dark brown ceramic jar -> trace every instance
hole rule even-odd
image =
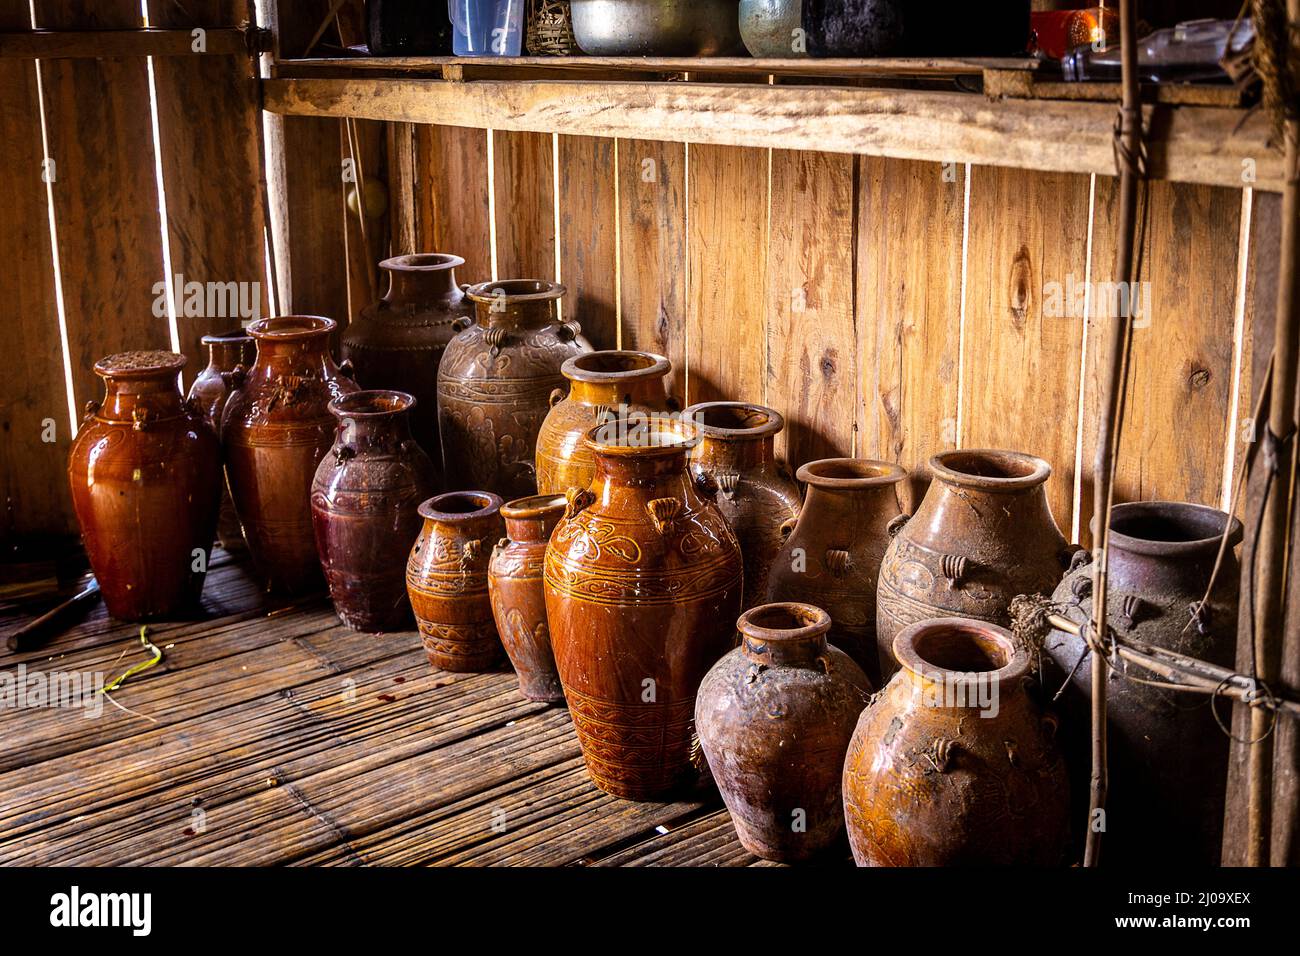
[[[328,409],[338,421],[335,443],[316,469],[311,496],[313,524],[321,565],[339,619],[354,630],[382,632],[405,629],[412,623],[403,565],[423,523],[417,508],[435,490],[436,474],[430,460],[411,435],[410,417],[417,400],[406,392],[367,389],[332,400]]]
[[[1216,724],[1214,713],[1202,699],[1129,680],[1110,668],[1107,697],[1109,787],[1103,863],[1120,865],[1149,860],[1154,850],[1162,861],[1190,865],[1219,865],[1229,741]],[[1239,571],[1233,548],[1242,540],[1242,523],[1218,510],[1197,504],[1155,501],[1119,504],[1112,507],[1108,575],[1108,623],[1115,635],[1232,669],[1236,645]],[[1076,819],[1087,820],[1090,761],[1090,695],[1092,660],[1081,637],[1055,630],[1044,642],[1044,683],[1052,693],[1062,686],[1062,738],[1071,770]],[[1065,577],[1051,598],[1064,615],[1079,624],[1092,617],[1092,566],[1084,564]],[[1208,603],[1203,603],[1225,528],[1230,543]]]
[[[882,673],[886,678],[895,668],[891,650],[894,638],[905,626],[925,619],[954,615],[1008,626],[1010,600],[1018,594],[1052,593],[1073,556],[1050,511],[1044,486],[1052,470],[1047,462],[1030,454],[996,450],[959,450],[932,456],[929,464],[933,480],[918,509],[895,536],[881,566],[877,607],[877,635]]]
[[[476,308],[476,321],[457,336],[447,348],[438,372],[438,403],[445,476],[448,487],[485,489],[506,499],[537,494],[534,458],[538,433],[550,408],[552,391],[566,385],[560,369],[566,359],[591,349],[575,321],[557,322],[555,304],[566,292],[562,285],[535,279],[509,279],[475,285],[467,291]]]
[[[733,645],[741,594],[741,558],[738,543],[715,504],[697,490],[686,466],[686,455],[697,439],[694,428],[678,420],[656,418],[630,430],[622,420],[595,427],[586,438],[596,460],[596,475],[589,490],[569,489],[567,511],[548,544],[544,573],[547,611],[556,663],[588,770],[597,787],[616,796],[638,800],[662,798],[693,777],[692,733],[695,698],[703,674]]]
[[[332,319],[312,316],[285,316],[260,320],[248,328],[258,348],[255,362],[247,372],[233,376],[234,389],[223,413],[222,435],[229,488],[255,564],[268,589],[293,594],[310,590],[321,584],[321,572],[312,524],[311,489],[318,464],[333,444],[335,422],[327,407],[330,401],[357,390],[346,369],[336,365],[329,353],[329,337],[336,325]]]
[[[970,619],[938,618],[906,627],[896,638],[893,651],[901,667],[861,716],[846,755],[843,783],[844,810],[852,852],[859,866],[1056,865],[1063,862],[1069,831],[1066,771],[1054,741],[1055,720],[1043,715],[1026,690],[1030,656],[1006,629]]]
[[[582,490],[590,486],[595,470],[593,455],[585,444],[585,435],[592,427],[609,418],[625,417],[632,412],[664,412],[681,408],[666,392],[666,379],[672,367],[668,359],[651,353],[631,351],[607,350],[584,353],[567,359],[560,370],[569,383],[567,396],[562,388],[555,389],[550,396],[553,406],[545,418],[537,439],[536,464],[538,488],[540,494],[562,494],[572,487]]]
[[[213,541],[220,498],[220,450],[218,440],[196,403],[183,400],[177,378],[186,361],[184,355],[163,351],[138,351],[113,354],[96,363],[93,370],[105,381],[104,401],[90,401],[70,453],[68,471],[73,500],[88,557],[110,615],[131,621],[171,616],[194,604],[200,594]]]
[[[772,562],[784,544],[787,526],[800,512],[799,488],[783,464],[777,461],[774,450],[775,437],[784,427],[784,419],[777,411],[763,406],[739,402],[710,402],[693,405],[682,414],[697,426],[701,440],[690,459],[691,472],[709,481],[716,490],[715,501],[739,540],[744,560],[744,608],[755,606],[766,601],[768,577]]]
[[[845,654],[826,643],[832,620],[824,610],[805,603],[765,604],[743,613],[738,622],[742,644],[715,664],[701,683],[695,714],[697,732],[713,776],[721,792],[742,845],[754,855],[789,863],[808,859],[843,843],[844,820],[841,785],[845,753],[859,716],[868,703],[871,689],[863,670]]]
[[[228,381],[237,368],[251,366],[254,354],[253,340],[247,333],[241,329],[203,336],[202,343],[208,348],[209,363],[191,385],[188,395],[189,399],[197,403],[209,423],[219,436],[223,410],[230,391]],[[222,497],[217,527],[217,540],[226,551],[243,551],[246,547],[238,518],[223,477],[221,481]]]
[[[567,499],[562,496],[539,495],[511,501],[502,507],[501,513],[505,521],[507,536],[499,541],[493,552],[489,566],[488,583],[497,632],[518,676],[521,693],[528,699],[540,701],[563,701],[563,694],[552,651],[543,590],[543,567],[547,543],[554,528],[564,514]]]
[[[437,406],[437,371],[447,345],[455,335],[455,320],[472,318],[473,306],[456,283],[455,269],[465,264],[459,256],[437,253],[421,253],[388,258],[378,265],[389,273],[389,290],[378,302],[363,309],[341,337],[340,354],[354,364],[356,382],[365,389],[393,389],[409,393],[417,399],[411,428],[416,439],[428,455],[441,459]]]
[[[502,535],[501,498],[489,492],[465,491],[440,494],[419,505],[419,513],[424,523],[410,552],[405,574],[408,591],[427,658],[434,668],[465,673],[492,669],[501,661],[503,648],[495,627],[488,587],[488,566],[493,546]]]
[[[850,655],[877,685],[879,673],[875,649],[876,584],[883,556],[900,516],[896,487],[907,475],[899,465],[875,460],[839,458],[809,462],[799,469],[796,476],[807,485],[807,495],[794,528],[772,564],[766,594],[769,601],[804,601],[827,610],[833,621],[829,642]]]

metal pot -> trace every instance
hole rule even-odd
[[[739,29],[739,0],[571,0],[573,31],[578,44],[585,54],[596,56],[717,56],[737,54],[743,50]]]

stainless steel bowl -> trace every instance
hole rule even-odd
[[[578,45],[586,54],[596,56],[715,56],[734,55],[743,51],[739,29],[739,0],[571,0],[573,32]]]

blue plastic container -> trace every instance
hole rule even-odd
[[[453,53],[458,56],[520,56],[524,33],[524,8],[527,0],[447,0],[452,25]]]

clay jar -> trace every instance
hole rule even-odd
[[[693,778],[692,729],[696,692],[706,671],[732,647],[741,594],[741,558],[738,543],[716,505],[698,491],[687,470],[686,455],[698,438],[690,423],[657,417],[631,428],[623,419],[592,428],[586,439],[596,461],[596,475],[589,490],[570,489],[565,514],[547,546],[544,574],[547,612],[557,667],[590,776],[599,788],[616,796],[639,800],[661,798]]]
[[[832,620],[824,610],[803,603],[766,604],[743,613],[738,622],[742,645],[724,656],[704,677],[696,704],[696,728],[712,774],[722,794],[743,847],[764,859],[787,862],[809,859],[842,842],[844,824],[841,784],[845,753],[860,714],[868,702],[871,689],[865,674],[847,655],[826,643]]]
[[[230,392],[229,378],[236,368],[252,364],[254,350],[252,338],[241,329],[202,336],[202,344],[208,348],[209,362],[192,383],[187,397],[196,403],[215,432],[219,434],[224,407]],[[221,503],[217,527],[217,539],[221,547],[229,551],[243,551],[246,546],[234,507],[223,477],[221,481]]]
[[[860,866],[1055,865],[1063,861],[1069,830],[1066,770],[1054,743],[1055,719],[1044,716],[1027,692],[1029,655],[1004,628],[968,619],[940,618],[905,627],[895,639],[893,651],[902,667],[860,717],[846,756],[843,781],[844,812],[853,856]]]
[[[896,666],[890,651],[895,637],[907,625],[930,618],[953,615],[1009,625],[1008,607],[1012,598],[1020,594],[1051,593],[1069,564],[1074,550],[1068,547],[1051,514],[1044,488],[1052,468],[1041,458],[1013,451],[965,450],[944,452],[929,459],[933,480],[916,513],[904,524],[891,543],[881,567],[877,605],[877,635],[882,675],[888,677]]]
[[[1128,680],[1110,668],[1107,695],[1109,784],[1103,862],[1120,864],[1148,859],[1157,851],[1162,861],[1206,865],[1219,864],[1229,743],[1203,699]],[[1232,668],[1237,640],[1237,607],[1240,574],[1233,549],[1242,539],[1242,523],[1218,510],[1196,504],[1154,501],[1114,505],[1111,515],[1108,578],[1108,623],[1117,636]],[[1069,682],[1062,697],[1063,741],[1071,768],[1077,819],[1086,820],[1090,763],[1090,696],[1092,661],[1080,636],[1054,630],[1044,642],[1044,684],[1053,692]],[[1062,581],[1051,598],[1064,615],[1079,624],[1092,616],[1092,566],[1082,564]],[[1225,528],[1229,528],[1228,546],[1208,603],[1203,602]],[[1221,706],[1222,720],[1229,723],[1228,706]]]
[[[488,585],[497,632],[519,679],[520,693],[531,701],[563,701],[563,690],[557,673],[550,639],[543,588],[543,568],[547,541],[564,513],[567,500],[562,496],[539,495],[511,501],[501,508],[508,536],[499,540],[489,562]]]
[[[743,608],[761,605],[766,599],[768,576],[773,559],[783,546],[789,523],[800,513],[799,487],[774,454],[774,438],[784,427],[784,419],[777,411],[760,405],[738,402],[711,402],[692,405],[682,414],[697,427],[701,439],[690,459],[691,472],[715,489],[715,501],[740,543],[744,561]]]
[[[879,687],[875,646],[876,584],[883,555],[900,518],[896,486],[907,476],[903,468],[887,462],[864,459],[835,458],[809,462],[799,469],[796,476],[808,486],[805,502],[791,533],[772,564],[767,590],[768,601],[804,601],[827,610],[833,621],[829,642],[849,654]]]
[[[477,284],[467,291],[476,309],[476,319],[449,344],[438,371],[438,409],[445,477],[449,487],[483,489],[509,499],[537,493],[534,458],[538,433],[549,411],[553,391],[566,385],[560,369],[566,359],[591,349],[575,321],[557,322],[555,304],[567,290],[561,285],[536,279],[511,279]]]
[[[444,493],[427,500],[418,507],[424,523],[410,552],[406,570],[407,589],[427,658],[434,668],[458,672],[472,672],[493,669],[502,659],[502,645],[496,633],[488,587],[488,566],[493,546],[502,535],[501,498],[489,492],[465,491]]]
[[[94,370],[105,382],[105,400],[89,402],[70,454],[68,470],[74,507],[81,528],[86,551],[110,615],[131,621],[170,616],[194,604],[200,594],[214,537],[220,494],[220,451],[218,439],[196,403],[182,399],[177,376],[187,361],[183,355],[164,351],[136,351],[111,355],[95,363]]]
[[[550,396],[553,406],[545,418],[537,439],[536,468],[538,489],[540,494],[563,494],[570,487],[586,490],[595,474],[594,458],[584,442],[584,436],[592,427],[611,417],[625,417],[630,411],[663,412],[681,408],[666,392],[666,379],[672,367],[667,358],[646,352],[608,350],[585,353],[567,359],[560,370],[569,383],[567,396],[562,388],[555,389]]]
[[[357,383],[365,389],[392,389],[409,393],[417,399],[412,418],[412,432],[422,448],[431,456],[441,457],[437,407],[437,371],[447,345],[455,335],[454,322],[473,316],[473,306],[456,283],[455,269],[465,264],[462,257],[437,252],[395,256],[378,263],[389,275],[389,290],[378,302],[364,308],[344,332],[340,346],[341,355],[353,363]]]
[[[328,408],[329,402],[358,389],[348,376],[350,369],[337,367],[329,353],[329,337],[337,324],[331,319],[313,316],[285,316],[260,320],[248,328],[258,348],[255,362],[246,373],[239,370],[231,378],[234,388],[223,413],[222,435],[229,488],[256,568],[270,590],[294,594],[310,590],[320,585],[321,573],[312,524],[311,489],[318,464],[333,444],[336,423]]]
[[[370,389],[342,396],[327,406],[338,422],[334,445],[318,466],[312,486],[311,507],[317,550],[336,613],[345,625],[361,631],[394,631],[410,626],[411,616],[403,565],[422,524],[417,508],[435,489],[435,471],[430,460],[412,436],[410,419],[417,400],[405,392]]]

